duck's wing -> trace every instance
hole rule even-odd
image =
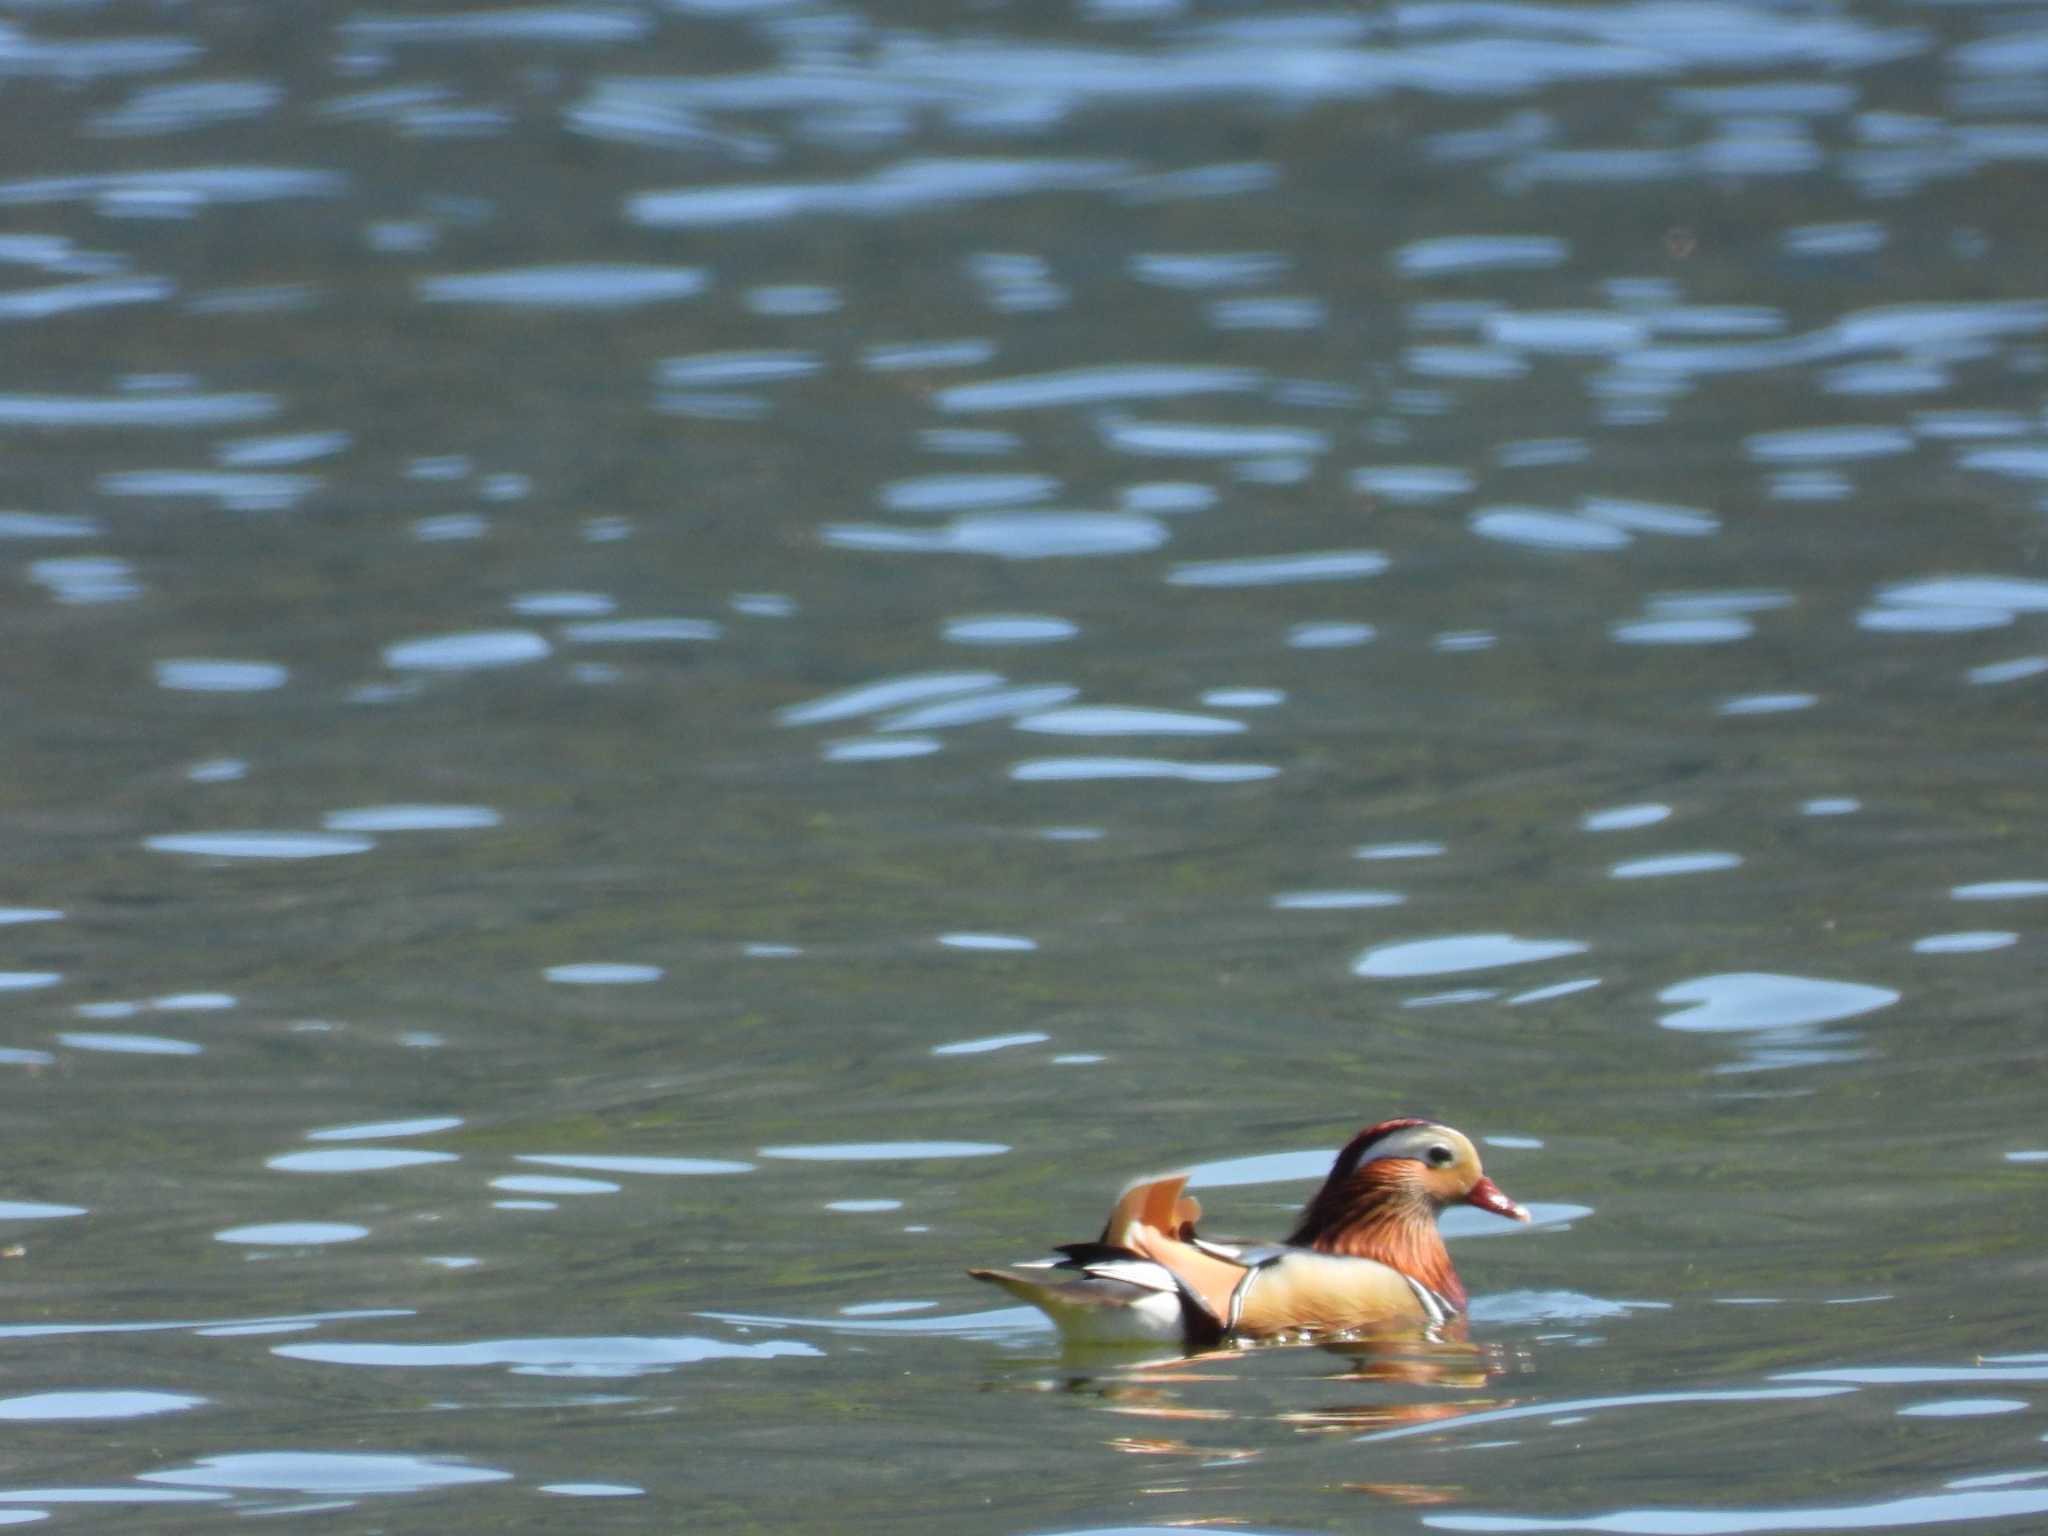
[[[1231,1331],[1248,1336],[1382,1330],[1435,1329],[1458,1314],[1451,1301],[1397,1269],[1374,1260],[1322,1253],[1311,1249],[1273,1246],[1242,1253],[1250,1267],[1234,1295],[1227,1319]]]
[[[1099,1242],[1128,1248],[1133,1232],[1146,1227],[1176,1238],[1190,1237],[1201,1215],[1200,1203],[1183,1192],[1189,1175],[1181,1173],[1137,1181],[1124,1190],[1105,1223]]]

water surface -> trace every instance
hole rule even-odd
[[[2038,1530],[2048,1511],[2042,1316],[2043,702],[2048,679],[2048,293],[2039,264],[2048,26],[2025,7],[1323,6],[1079,0],[1073,6],[681,2],[456,9],[13,7],[0,22],[0,596],[9,863],[0,890],[0,1087],[13,1133],[0,1213],[10,1452],[0,1522],[211,1533],[262,1513],[444,1531],[1428,1531]],[[1216,1231],[1276,1233],[1360,1124],[1417,1110],[1464,1127],[1537,1223],[1449,1222],[1473,1305],[1469,1340],[1388,1350],[1259,1349],[1194,1360],[1063,1356],[1040,1319],[961,1274],[1089,1235],[1129,1177],[1192,1166]]]

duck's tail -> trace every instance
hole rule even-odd
[[[1201,1214],[1198,1202],[1184,1194],[1186,1173],[1142,1181],[1127,1188],[1117,1201],[1098,1241],[1064,1246],[1061,1261],[1012,1269],[979,1268],[966,1271],[971,1277],[997,1286],[1049,1315],[1068,1338],[1095,1342],[1178,1339],[1189,1342],[1212,1342],[1222,1334],[1214,1302],[1187,1282],[1167,1254],[1194,1253],[1185,1246]]]
[[[1211,1337],[1200,1316],[1190,1316],[1188,1305],[1166,1271],[1130,1255],[1108,1267],[1122,1272],[1151,1271],[1134,1280],[1063,1265],[1037,1272],[986,1268],[970,1269],[968,1275],[999,1287],[1048,1315],[1068,1342],[1082,1344],[1156,1344]]]

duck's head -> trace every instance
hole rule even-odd
[[[1425,1119],[1406,1117],[1384,1121],[1359,1133],[1340,1151],[1325,1182],[1310,1201],[1289,1241],[1300,1245],[1382,1259],[1412,1274],[1436,1273],[1441,1246],[1434,1219],[1446,1207],[1463,1203],[1518,1221],[1530,1221],[1529,1213],[1486,1176],[1471,1140],[1453,1128]]]
[[[1370,1127],[1352,1139],[1338,1155],[1325,1188],[1347,1186],[1361,1175],[1370,1183],[1425,1199],[1438,1211],[1455,1204],[1468,1204],[1515,1221],[1530,1221],[1529,1211],[1506,1195],[1484,1172],[1478,1152],[1466,1135],[1450,1127],[1418,1118],[1397,1118]]]

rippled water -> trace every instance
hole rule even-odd
[[[0,1192],[2,1523],[208,1532],[274,1512],[410,1529],[1099,1532],[1208,1523],[1243,1530],[1719,1532],[2048,1527],[2042,1122],[2048,311],[2038,212],[2048,145],[2048,12],[2024,6],[1785,7],[1730,1],[1278,8],[1188,0],[973,5],[678,0],[465,10],[0,6],[0,670],[9,860],[0,888],[9,1168]],[[1127,1177],[1188,1166],[1219,1230],[1273,1234],[1359,1124],[1418,1108],[1466,1128],[1535,1223],[1447,1220],[1474,1301],[1470,1344],[1081,1358],[961,1273],[1089,1234]]]

